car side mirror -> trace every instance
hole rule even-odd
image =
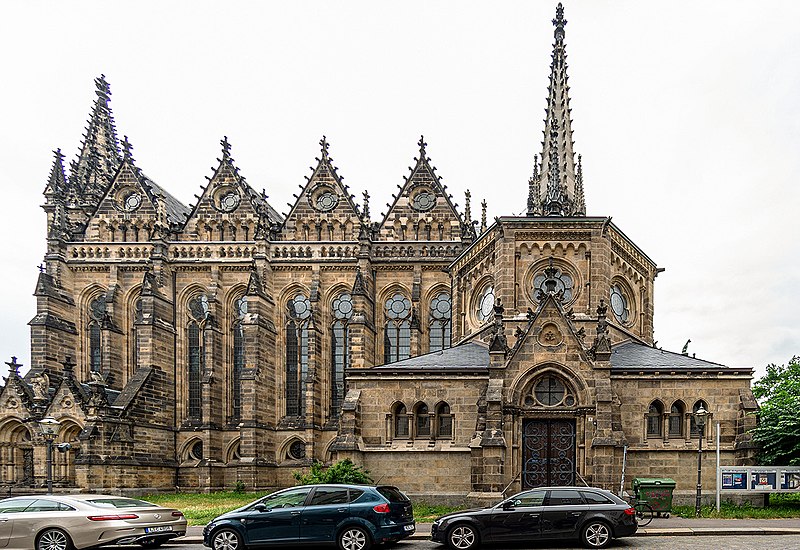
[[[515,508],[515,505],[513,500],[509,500],[502,503],[502,509],[507,511]]]
[[[262,503],[259,503],[254,506],[254,510],[258,511],[259,512],[263,512],[267,511],[267,507],[266,505]]]

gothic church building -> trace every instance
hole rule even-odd
[[[680,490],[693,491],[698,430],[691,414],[702,405],[720,425],[722,464],[749,464],[753,455],[747,432],[755,423],[750,369],[735,368],[656,348],[653,341],[654,283],[660,268],[609,217],[587,216],[581,158],[574,153],[568,91],[563,8],[558,5],[542,148],[528,183],[497,182],[527,197],[527,215],[499,217],[492,223],[473,221],[468,191],[464,212],[458,210],[431,164],[424,138],[419,141],[419,154],[385,215],[374,220],[365,191],[359,204],[337,172],[325,137],[314,170],[285,218],[243,178],[225,137],[216,169],[190,207],[146,176],[135,160],[128,139],[119,139],[111,110],[109,84],[102,76],[95,81],[97,94],[76,160],[66,170],[58,150],[44,191],[47,220],[46,252],[35,290],[38,310],[30,322],[32,364],[25,376],[12,358],[0,396],[0,480],[16,492],[43,486],[46,450],[36,421],[50,415],[62,423],[57,442],[70,442],[70,451],[54,454],[56,487],[128,492],[225,489],[241,481],[249,490],[293,485],[292,473],[317,461],[351,458],[379,478],[413,494],[452,499],[495,497],[500,491],[555,484],[589,484],[617,490],[624,466],[627,478],[645,475],[673,476]],[[709,452],[706,484],[713,485],[713,456]],[[705,430],[706,446],[716,448],[712,430]]]

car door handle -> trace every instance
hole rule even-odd
[[[292,511],[294,512],[290,512],[291,517],[292,516],[296,516],[301,514],[301,512],[299,511]]]
[[[0,522],[6,522],[10,520],[7,518],[0,518]]]
[[[539,517],[540,514],[538,513],[529,513],[528,515],[533,518],[535,518]]]
[[[347,509],[345,508],[340,508],[336,510],[339,511],[337,512],[343,513],[347,512]]]
[[[577,517],[582,515],[582,512],[571,512],[570,516]]]

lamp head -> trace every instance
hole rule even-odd
[[[61,427],[61,423],[57,420],[51,416],[47,416],[38,421],[39,427],[43,436],[47,439],[54,439],[57,435]]]
[[[708,411],[701,405],[698,409],[694,414],[695,420],[696,425],[701,429],[705,426],[707,415],[708,417]]]

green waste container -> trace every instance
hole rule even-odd
[[[637,502],[642,501],[647,503],[657,515],[667,515],[671,510],[673,494],[676,484],[674,480],[670,478],[635,478],[633,481],[633,489]]]

